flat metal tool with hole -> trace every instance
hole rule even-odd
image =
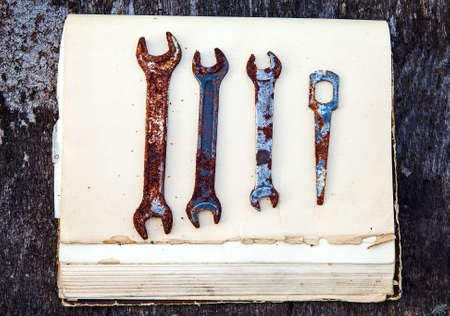
[[[193,195],[186,208],[186,212],[189,219],[196,228],[200,228],[199,217],[199,211],[212,211],[215,225],[219,223],[221,216],[221,205],[216,195],[214,186],[215,182],[216,147],[219,101],[219,91],[221,82],[228,71],[228,62],[221,49],[215,48],[215,53],[217,64],[211,67],[205,67],[201,65],[199,51],[195,53],[192,64],[192,69],[194,74],[200,85],[199,123],[198,130],[198,139],[196,159],[196,175]]]
[[[271,170],[272,164],[272,149],[273,127],[274,91],[276,81],[280,75],[282,66],[280,61],[274,53],[268,52],[270,60],[270,67],[263,69],[258,69],[255,64],[255,57],[252,53],[247,63],[247,73],[253,82],[255,89],[256,121],[256,173],[257,177],[256,184],[250,195],[250,203],[256,210],[260,211],[260,199],[267,197],[271,200],[272,205],[274,208],[278,205],[279,195],[272,182]]]
[[[158,56],[151,56],[148,52],[145,40],[142,36],[138,42],[136,55],[138,63],[144,72],[147,84],[146,103],[146,125],[144,171],[144,177],[143,198],[133,217],[134,226],[140,236],[144,239],[148,238],[145,222],[152,217],[157,217],[161,218],[165,234],[170,233],[173,221],[172,213],[164,198],[165,163],[166,155],[167,124],[168,108],[168,89],[171,76],[173,71],[180,61],[182,54],[180,45],[171,33],[167,31],[166,35],[169,49],[165,54]]]
[[[322,205],[324,202],[327,171],[328,154],[330,135],[331,112],[335,110],[338,106],[339,76],[331,71],[324,71],[320,70],[315,72],[310,75],[309,100],[309,107],[314,111],[315,121],[315,149],[316,171],[316,196],[318,205]],[[333,85],[333,96],[331,101],[327,103],[321,103],[316,98],[316,84],[322,81],[327,81]]]

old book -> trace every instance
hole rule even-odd
[[[376,302],[400,297],[400,253],[395,190],[395,155],[393,143],[391,51],[388,25],[384,21],[143,16],[139,17],[68,15],[61,45],[58,81],[59,116],[54,135],[55,189],[55,214],[59,219],[59,295],[65,304],[94,304],[172,301],[250,301],[339,300],[358,302]],[[173,229],[166,235],[158,218],[147,221],[148,240],[142,239],[133,226],[133,215],[142,199],[144,164],[146,79],[136,60],[136,46],[141,35],[146,38],[150,54],[158,55],[167,51],[166,31],[174,35],[182,47],[182,57],[170,81],[165,186],[165,198],[173,213]],[[202,64],[209,66],[215,64],[214,47],[222,49],[229,63],[229,70],[220,87],[215,189],[222,206],[222,218],[214,225],[211,212],[200,212],[200,228],[195,228],[184,213],[194,188],[199,102],[199,86],[192,72],[191,62],[195,51],[201,51]],[[249,195],[255,184],[255,89],[246,72],[247,59],[254,53],[259,68],[268,67],[267,51],[275,52],[282,64],[282,72],[276,83],[274,95],[272,177],[280,196],[276,208],[263,199],[260,213],[250,205]],[[332,112],[325,203],[317,206],[314,135],[314,112],[308,107],[309,75],[318,70],[329,70],[339,75],[339,107]],[[331,98],[331,88],[325,84],[317,87],[320,99]]]

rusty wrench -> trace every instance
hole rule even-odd
[[[168,102],[168,89],[172,72],[178,64],[182,56],[181,47],[173,35],[169,31],[166,34],[169,50],[163,55],[155,56],[148,54],[145,38],[141,37],[138,42],[136,54],[138,63],[145,73],[147,83],[146,104],[146,126],[145,149],[144,175],[143,198],[133,217],[134,227],[143,239],[147,239],[148,235],[145,226],[145,221],[153,217],[157,217],[161,218],[165,234],[170,233],[173,221],[172,213],[164,198],[165,165],[167,130]]]
[[[196,159],[196,175],[193,195],[186,208],[186,213],[191,222],[196,228],[200,228],[199,217],[199,211],[206,210],[213,212],[214,218],[214,223],[218,225],[221,215],[221,205],[215,193],[215,171],[216,149],[219,97],[219,91],[221,82],[228,70],[228,62],[221,49],[215,48],[215,54],[217,63],[211,67],[205,67],[201,65],[200,54],[197,50],[193,57],[192,68],[193,72],[200,85],[200,99],[199,112],[198,139]]]
[[[250,203],[256,210],[260,211],[260,205],[259,200],[265,197],[269,197],[273,207],[277,206],[279,195],[273,185],[271,175],[272,153],[273,118],[274,94],[275,83],[281,72],[281,63],[275,54],[269,51],[267,54],[270,58],[270,67],[263,69],[258,69],[255,64],[255,57],[252,53],[247,63],[247,73],[253,82],[255,87],[256,121],[256,163],[257,165],[256,170],[257,178],[256,185],[250,195]]]
[[[310,75],[309,100],[309,107],[314,111],[315,121],[315,149],[316,171],[316,190],[317,204],[322,205],[324,201],[325,190],[327,171],[328,152],[330,135],[331,112],[338,107],[338,99],[339,79],[338,75],[330,71],[316,71]],[[327,81],[331,83],[333,87],[333,97],[331,101],[327,103],[322,103],[316,100],[316,84],[321,81]]]

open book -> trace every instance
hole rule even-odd
[[[61,45],[58,80],[59,118],[54,132],[55,184],[55,214],[59,219],[59,295],[66,304],[173,300],[190,301],[245,301],[336,300],[371,302],[400,297],[400,255],[396,200],[393,146],[391,53],[388,25],[381,21],[135,16],[102,16],[68,15]],[[152,218],[145,223],[149,239],[143,240],[133,225],[133,216],[143,196],[146,101],[146,78],[136,59],[136,49],[139,38],[145,36],[150,54],[159,55],[167,51],[166,31],[171,31],[181,45],[182,57],[170,78],[165,181],[165,199],[173,214],[172,231],[165,235],[160,218]],[[199,85],[192,72],[192,58],[197,49],[201,54],[202,65],[215,65],[214,50],[218,46],[229,61],[229,69],[221,84],[218,115],[215,189],[222,206],[221,222],[214,224],[211,212],[200,212],[200,228],[194,228],[184,211],[194,189],[199,112]],[[275,209],[266,198],[261,201],[261,211],[256,211],[248,200],[256,181],[255,90],[246,70],[246,62],[255,53],[257,66],[262,69],[269,65],[268,51],[274,52],[283,65],[274,90],[272,167],[272,180],[280,196]],[[318,70],[329,70],[339,75],[339,107],[332,113],[325,198],[323,205],[316,204],[316,177],[314,113],[309,107],[309,75]],[[317,86],[317,98],[331,99],[330,86]]]

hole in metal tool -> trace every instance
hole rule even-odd
[[[333,97],[333,86],[330,82],[323,80],[319,82],[318,82],[315,87],[315,99],[321,103],[327,103],[331,101]]]

